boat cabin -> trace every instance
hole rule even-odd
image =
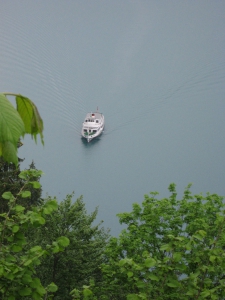
[[[85,122],[92,122],[99,123],[99,120],[98,119],[92,120],[94,119],[86,119]]]

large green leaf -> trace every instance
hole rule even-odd
[[[3,156],[7,162],[12,162],[17,164],[18,160],[17,155],[17,144],[20,137],[25,133],[25,129],[24,124],[19,114],[8,99],[6,98],[4,94],[0,94],[0,156]]]
[[[27,296],[31,294],[32,292],[32,290],[30,288],[26,287],[23,288],[19,290],[19,294],[22,296]]]
[[[28,133],[32,135],[36,142],[37,134],[40,134],[42,144],[44,144],[43,137],[43,122],[36,106],[30,99],[21,95],[17,95],[16,97],[17,109],[24,123],[25,129],[25,133]]]
[[[66,237],[64,236],[60,236],[62,237],[57,238],[57,241],[60,246],[66,247],[70,244],[70,240]]]
[[[51,292],[55,292],[59,289],[58,288],[52,281],[52,283],[48,285],[47,289],[49,289],[47,290]]]

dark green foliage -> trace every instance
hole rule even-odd
[[[8,191],[15,195],[18,194],[26,182],[26,178],[22,178],[19,176],[20,172],[20,166],[18,165],[17,167],[12,163],[5,162],[1,156],[0,159],[0,213],[8,211],[8,203],[2,199],[1,195],[5,192]],[[37,176],[37,171],[33,177],[28,180],[33,182],[37,182],[35,188],[32,183],[26,184],[26,189],[30,191],[31,193],[30,197],[25,199],[21,196],[17,198],[17,203],[22,205],[28,209],[32,206],[39,205],[42,203],[41,195],[42,191],[40,183],[39,184],[40,179],[40,175]],[[36,170],[34,163],[33,161],[29,166],[29,170]],[[20,158],[19,161],[23,161]]]
[[[29,197],[31,193],[25,189],[31,183],[34,187],[39,186],[38,182],[34,183],[33,178],[40,176],[41,171],[35,170],[27,170],[19,173],[19,178],[23,178],[25,181],[18,194],[14,195],[9,191],[3,193],[2,200],[8,202],[8,211],[1,214],[2,220],[0,224],[0,299],[8,299],[12,300],[21,299],[32,299],[36,300],[47,299],[52,299],[52,293],[58,290],[54,283],[50,282],[46,288],[43,286],[35,271],[35,266],[39,265],[41,257],[62,251],[69,245],[69,239],[65,237],[60,236],[51,243],[45,247],[35,244],[29,244],[26,234],[27,230],[32,228],[36,229],[44,224],[45,224],[45,217],[57,209],[57,202],[54,200],[47,201],[42,205],[38,207],[34,207],[30,210],[17,203],[17,198],[20,197],[24,198]]]
[[[132,212],[118,214],[120,222],[128,227],[123,230],[118,238],[111,238],[105,252],[107,262],[101,265],[104,280],[101,286],[92,287],[92,292],[99,297],[92,299],[126,299],[130,300],[143,299],[172,300],[179,299],[225,299],[225,206],[223,198],[215,194],[199,195],[191,195],[190,186],[185,190],[183,198],[178,201],[174,183],[169,188],[172,196],[160,200],[156,199],[157,193],[151,193],[150,196],[146,195],[142,206],[134,202]]]
[[[30,207],[35,206],[41,205],[43,203],[43,199],[41,198],[42,194],[42,190],[40,182],[41,174],[37,175],[37,174],[39,174],[34,171],[37,170],[35,166],[34,161],[31,161],[33,162],[29,165],[29,169],[27,170],[33,170],[34,172],[33,178],[32,176],[30,179],[30,183],[27,189],[31,192],[31,194],[29,198],[27,199],[26,206]]]
[[[65,200],[60,203],[57,210],[48,217],[47,216],[45,225],[30,233],[31,240],[36,243],[43,246],[51,243],[60,236],[65,236],[70,240],[70,244],[67,248],[65,252],[54,253],[49,257],[42,259],[41,264],[36,268],[37,274],[40,278],[42,283],[46,285],[53,281],[58,286],[58,290],[55,295],[54,299],[71,299],[70,293],[73,288],[82,288],[83,285],[88,284],[90,279],[93,278],[97,284],[101,279],[100,265],[103,261],[103,251],[105,247],[108,235],[103,228],[100,228],[100,224],[96,225],[93,225],[97,214],[97,208],[92,214],[87,214],[82,197],[78,198],[73,204],[72,199],[73,195],[68,195]]]
[[[20,190],[23,185],[23,180],[18,177],[18,176],[20,172],[19,165],[17,169],[16,166],[12,163],[8,163],[4,161],[2,157],[0,157],[0,213],[2,213],[6,211],[8,211],[8,204],[7,202],[3,200],[1,196],[4,192],[9,191],[13,194],[17,194]]]

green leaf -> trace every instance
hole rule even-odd
[[[56,200],[49,200],[51,201],[47,201],[44,205],[43,208],[43,212],[46,214],[50,214],[58,208],[58,204]]]
[[[22,198],[26,198],[31,196],[31,192],[29,191],[23,191],[21,194]]]
[[[204,240],[203,239],[203,236],[200,234],[197,233],[193,235],[193,237],[200,241]]]
[[[30,288],[26,287],[25,287],[19,290],[20,297],[21,296],[27,296],[31,294],[32,292],[32,290]]]
[[[60,251],[60,247],[58,246],[54,246],[53,250],[52,248],[52,253],[54,253],[54,254],[59,252]]]
[[[204,291],[199,295],[203,298],[207,298],[206,297],[210,296],[211,292],[210,294],[210,290],[206,290]]]
[[[17,95],[19,96],[16,96],[17,109],[24,123],[25,127],[25,132],[30,134],[35,137],[34,138],[36,142],[36,138],[37,134],[40,134],[42,144],[44,144],[43,137],[43,122],[36,106],[30,99],[21,95]]]
[[[170,244],[165,244],[161,246],[160,249],[162,251],[166,250],[164,251],[170,251],[172,248]]]
[[[217,257],[217,256],[212,255],[212,256],[209,257],[209,260],[213,263]]]
[[[127,259],[121,259],[119,262],[119,266],[121,266],[121,267],[125,265],[127,263]]]
[[[78,300],[80,298],[78,298],[80,294],[80,291],[77,289],[73,289],[70,293],[70,295],[74,296],[73,297],[77,297]],[[77,298],[75,298],[75,299],[76,299]]]
[[[207,235],[206,231],[202,230],[199,230],[198,233],[203,237],[205,237]]]
[[[25,210],[25,207],[24,207],[20,205],[16,205],[14,208],[15,211],[17,212],[21,212]]]
[[[24,284],[28,284],[28,283],[32,282],[32,276],[31,278],[30,274],[24,274],[21,280]]]
[[[14,274],[12,273],[5,273],[4,275],[7,279],[12,280],[15,278]]]
[[[192,245],[190,240],[185,246],[186,250],[191,250],[192,249]]]
[[[140,293],[138,294],[139,298],[140,299],[147,300],[148,298],[147,299],[147,294],[145,293]]]
[[[175,288],[175,287],[179,287],[180,285],[180,283],[176,280],[170,280],[167,284],[167,286]]]
[[[88,288],[85,287],[83,291],[84,298],[85,297],[87,297],[92,295],[92,291]]]
[[[13,245],[12,247],[12,251],[15,252],[20,252],[22,249],[22,247],[18,245]]]
[[[13,270],[13,274],[15,274],[19,272],[21,270],[17,267],[16,266]]]
[[[189,279],[193,281],[199,276],[200,272],[200,271],[195,272],[197,273],[190,273],[189,277],[191,278]]]
[[[39,295],[43,296],[46,292],[45,288],[41,285],[41,284],[40,282],[39,286],[36,287],[36,290]]]
[[[33,212],[30,217],[32,225],[33,224],[37,224],[41,225],[45,224],[45,219],[39,214],[35,212]]]
[[[176,237],[175,236],[171,234],[168,234],[167,237],[172,240]]]
[[[25,133],[25,129],[24,124],[19,114],[4,94],[0,94],[0,155],[8,162],[12,162],[17,165],[18,164],[17,151],[17,143],[20,137]]]
[[[33,294],[31,295],[33,300],[42,300],[43,299],[42,296],[43,295],[41,295],[35,291],[31,293]]]
[[[141,289],[145,287],[146,285],[146,283],[140,280],[138,282],[137,280],[136,286]]]
[[[208,269],[209,272],[215,272],[215,267],[211,266],[209,266]]]
[[[31,258],[30,260],[29,258],[24,264],[24,266],[27,266],[31,264],[32,262]]]
[[[149,268],[153,267],[154,265],[155,267],[156,261],[152,258],[147,258],[144,263],[145,266]]]
[[[32,247],[30,250],[31,254],[33,252],[37,252],[42,251],[42,247],[37,245],[37,246]]]
[[[57,237],[57,241],[60,246],[67,247],[70,243],[70,241],[67,237],[63,236],[58,238]]]
[[[4,273],[4,269],[2,265],[0,265],[0,276]]]
[[[178,241],[183,241],[184,239],[185,238],[180,236],[178,237],[173,238]]]
[[[41,186],[40,182],[36,181],[31,181],[33,182],[29,182],[33,185],[33,188],[37,189],[41,187]]]
[[[56,292],[58,289],[57,285],[55,285],[52,281],[52,283],[48,285],[47,290],[50,292]]]
[[[155,281],[159,281],[159,279],[155,274],[151,274],[148,276],[151,280]]]
[[[197,294],[198,290],[194,289],[189,289],[189,290],[185,295],[193,296]]]
[[[182,257],[182,253],[178,252],[177,252],[173,254],[173,258],[175,262],[176,262],[180,261]]]
[[[128,278],[132,277],[133,276],[133,272],[129,271],[127,273]]]
[[[0,143],[0,156],[2,155],[5,161],[10,163],[11,162],[15,164],[16,165],[18,164],[17,149],[13,143],[9,141],[5,141],[4,143]],[[2,152],[1,154],[1,150],[2,148]]]
[[[9,242],[13,242],[14,240],[14,238],[12,234],[11,236],[7,237],[7,241]]]
[[[27,173],[27,170],[23,170],[25,171],[21,171],[21,173],[17,176],[22,179],[27,180],[29,177]]]
[[[15,235],[15,237],[19,240],[25,240],[24,234],[21,232],[17,232]]]
[[[15,233],[19,230],[19,226],[18,225],[14,225],[12,228],[12,232]]]
[[[128,294],[127,296],[127,300],[139,300],[139,296],[135,294]]]
[[[2,198],[9,200],[13,199],[14,197],[11,192],[5,192],[2,194]]]
[[[31,283],[30,282],[30,287],[37,289],[38,287],[42,286],[41,283],[40,279],[36,277],[34,278],[33,279]],[[31,260],[30,261],[31,263]]]

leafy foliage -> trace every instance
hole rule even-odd
[[[25,133],[29,133],[29,134],[33,135],[36,142],[37,134],[40,134],[42,144],[44,143],[43,138],[43,122],[36,106],[30,99],[21,95],[16,95],[17,110],[20,116],[23,121],[25,128]]]
[[[111,238],[105,253],[107,262],[101,265],[104,281],[103,285],[91,287],[98,299],[126,299],[130,300],[143,299],[225,299],[225,256],[224,252],[225,242],[225,205],[222,197],[215,194],[199,195],[192,196],[189,185],[184,192],[183,199],[177,200],[175,185],[171,184],[169,188],[171,197],[159,200],[155,198],[158,193],[151,193],[150,196],[146,195],[142,206],[134,202],[132,212],[118,214],[120,222],[128,227],[123,230],[118,238]]]
[[[19,193],[20,189],[24,186],[25,182],[24,175],[20,174],[20,164],[16,167],[13,163],[9,163],[5,162],[1,157],[0,160],[0,195],[7,191],[9,191],[15,195]],[[30,208],[35,205],[40,205],[42,202],[41,195],[42,191],[41,186],[39,180],[40,180],[41,172],[36,170],[34,162],[32,162],[29,167],[30,172],[31,170],[30,176],[32,173],[34,174],[30,181],[29,185],[26,185],[26,189],[30,192],[30,197],[25,199],[21,196],[17,196],[17,204],[23,205],[26,209]],[[0,213],[7,212],[9,208],[7,201],[0,201]],[[34,177],[38,175],[39,173],[38,177]]]
[[[103,251],[106,245],[108,235],[103,228],[100,228],[100,224],[92,225],[97,215],[97,208],[92,214],[87,214],[84,203],[81,196],[72,204],[73,193],[72,195],[67,195],[66,199],[59,204],[57,209],[50,215],[46,217],[44,226],[38,228],[30,231],[30,243],[35,243],[44,247],[49,244],[54,244],[54,240],[57,240],[56,252],[53,251],[49,257],[42,257],[41,264],[36,267],[36,271],[38,276],[44,285],[48,285],[52,281],[57,284],[58,290],[53,299],[71,299],[70,293],[73,288],[82,288],[83,285],[88,284],[92,277],[97,283],[101,280],[101,276],[99,267],[103,260]],[[59,252],[57,246],[60,250],[60,243],[58,239],[61,236],[65,236],[70,240],[70,244],[64,252]],[[48,198],[47,201],[48,202],[52,198]]]
[[[40,265],[40,257],[63,251],[69,244],[69,240],[65,237],[58,237],[58,239],[51,244],[46,246],[45,249],[38,245],[31,246],[27,246],[27,239],[25,234],[28,228],[37,228],[45,223],[46,214],[47,216],[57,209],[57,202],[54,200],[50,200],[41,206],[26,211],[24,206],[17,204],[17,197],[21,196],[26,197],[30,197],[30,192],[25,189],[30,183],[30,179],[40,175],[38,170],[27,170],[20,173],[20,177],[26,180],[24,185],[20,190],[16,197],[10,192],[4,192],[2,198],[9,203],[9,211],[1,214],[3,220],[0,224],[0,289],[1,299],[21,299],[26,296],[28,296],[35,300],[42,299],[44,295],[50,294],[56,290],[57,288],[54,283],[50,283],[47,288],[44,288],[40,280],[35,274],[35,266]]]
[[[17,146],[19,139],[27,133],[36,139],[37,134],[40,134],[42,143],[43,143],[43,122],[40,116],[37,108],[33,102],[28,98],[20,95],[9,93],[0,94],[0,157],[3,156],[4,160],[8,162],[12,162],[16,165],[18,164],[17,151]],[[10,101],[6,97],[6,95],[16,96],[17,111],[13,106]]]

